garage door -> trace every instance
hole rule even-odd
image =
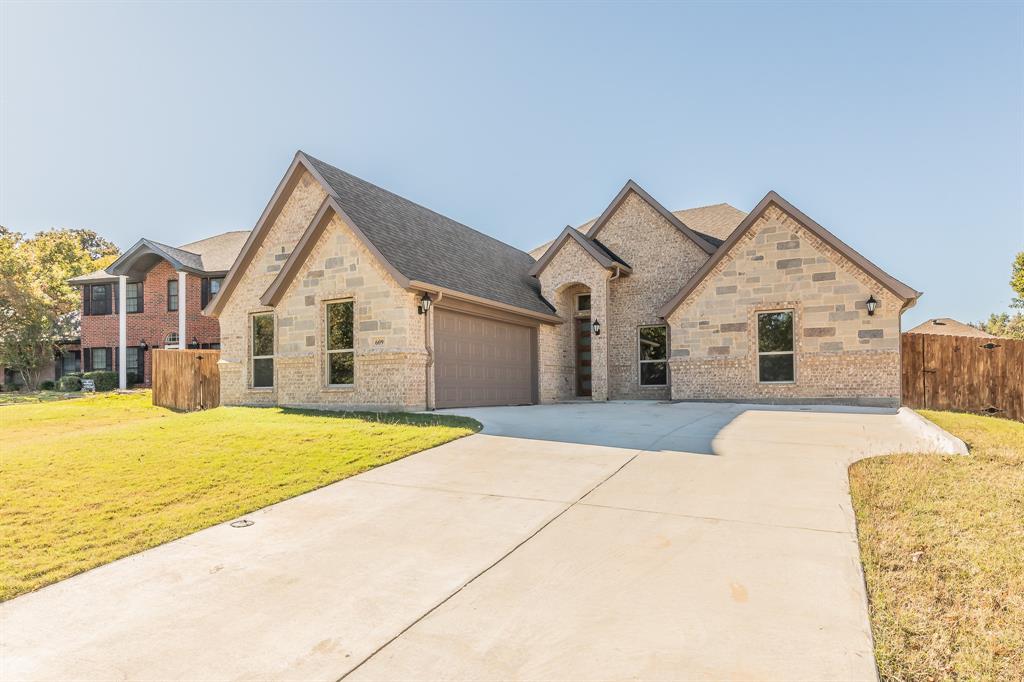
[[[533,402],[533,386],[535,373],[533,357],[533,332],[532,328],[454,311],[434,308],[435,393],[437,408],[528,404]]]

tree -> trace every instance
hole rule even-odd
[[[78,328],[79,294],[66,280],[73,277],[106,267],[117,257],[117,247],[90,230],[72,229],[56,229],[45,231],[27,239],[21,234],[0,226],[0,366],[18,371],[25,385],[34,388],[38,382],[39,373],[46,363],[52,361],[54,349],[61,336],[74,333]]]
[[[973,325],[977,328],[999,337],[1024,340],[1024,314],[1018,313],[1012,316],[1007,313],[992,313],[988,320]]]
[[[1016,308],[1024,308],[1024,251],[1018,253],[1012,267],[1010,285],[1016,295],[1011,303],[1011,307]]]

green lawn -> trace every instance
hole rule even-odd
[[[899,455],[862,461],[851,466],[850,481],[869,596],[877,663],[883,680],[1024,680],[1024,424],[1003,419],[955,413],[920,411],[925,416],[969,444],[971,456]]]
[[[223,407],[198,413],[179,413],[151,406],[149,392],[126,395],[106,394],[66,401],[0,407],[0,600],[6,599],[394,460],[475,432],[480,427],[473,419],[427,415],[331,413],[270,408]]]
[[[41,403],[80,397],[81,393],[70,393],[45,390],[47,391],[28,391],[22,392],[18,391],[4,392],[0,393],[0,406],[8,405],[23,404]]]

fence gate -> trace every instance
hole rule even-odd
[[[953,410],[997,415],[1024,421],[1024,341],[1008,339],[904,333],[902,337],[902,377],[903,403],[909,407],[942,410]]]
[[[215,350],[181,350],[155,349],[152,355],[152,400],[154,405],[185,411],[203,410],[218,406],[220,398],[219,361],[220,352]]]

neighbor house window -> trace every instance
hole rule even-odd
[[[173,280],[168,280],[167,287],[167,311],[177,311],[179,306],[178,289],[179,280],[175,279]]]
[[[252,386],[256,388],[273,387],[274,363],[274,319],[271,313],[252,315],[252,334],[251,343],[252,365]]]
[[[76,351],[65,351],[62,357],[62,374],[68,374],[80,371],[78,352]]]
[[[84,313],[88,315],[107,315],[111,313],[111,285],[105,284],[103,285],[91,285],[87,290],[88,294],[87,298],[88,308]]]
[[[354,384],[354,344],[353,321],[353,301],[340,301],[326,304],[326,344],[327,384],[334,386],[347,386]]]
[[[110,353],[110,349],[106,348],[93,348],[91,351],[91,367],[92,371],[105,371],[111,369],[108,365],[108,357]]]
[[[165,337],[164,342],[165,348],[177,348],[179,344],[179,336],[177,332],[169,332]]]
[[[641,386],[663,386],[667,384],[667,326],[644,326],[639,328],[639,374]]]
[[[795,377],[793,321],[793,310],[758,313],[758,376],[760,382],[771,383],[780,383],[793,382]]]
[[[127,383],[132,384],[143,383],[143,354],[141,349],[137,347],[128,347],[126,350],[126,365]]]
[[[142,283],[128,283],[126,286],[126,313],[138,313],[143,312],[143,287]]]
[[[201,291],[201,307],[205,308],[206,306],[220,290],[222,286],[224,278],[220,277],[216,278],[205,278],[202,280]]]
[[[590,294],[577,294],[576,299],[576,313],[588,313],[591,309],[591,298]]]

